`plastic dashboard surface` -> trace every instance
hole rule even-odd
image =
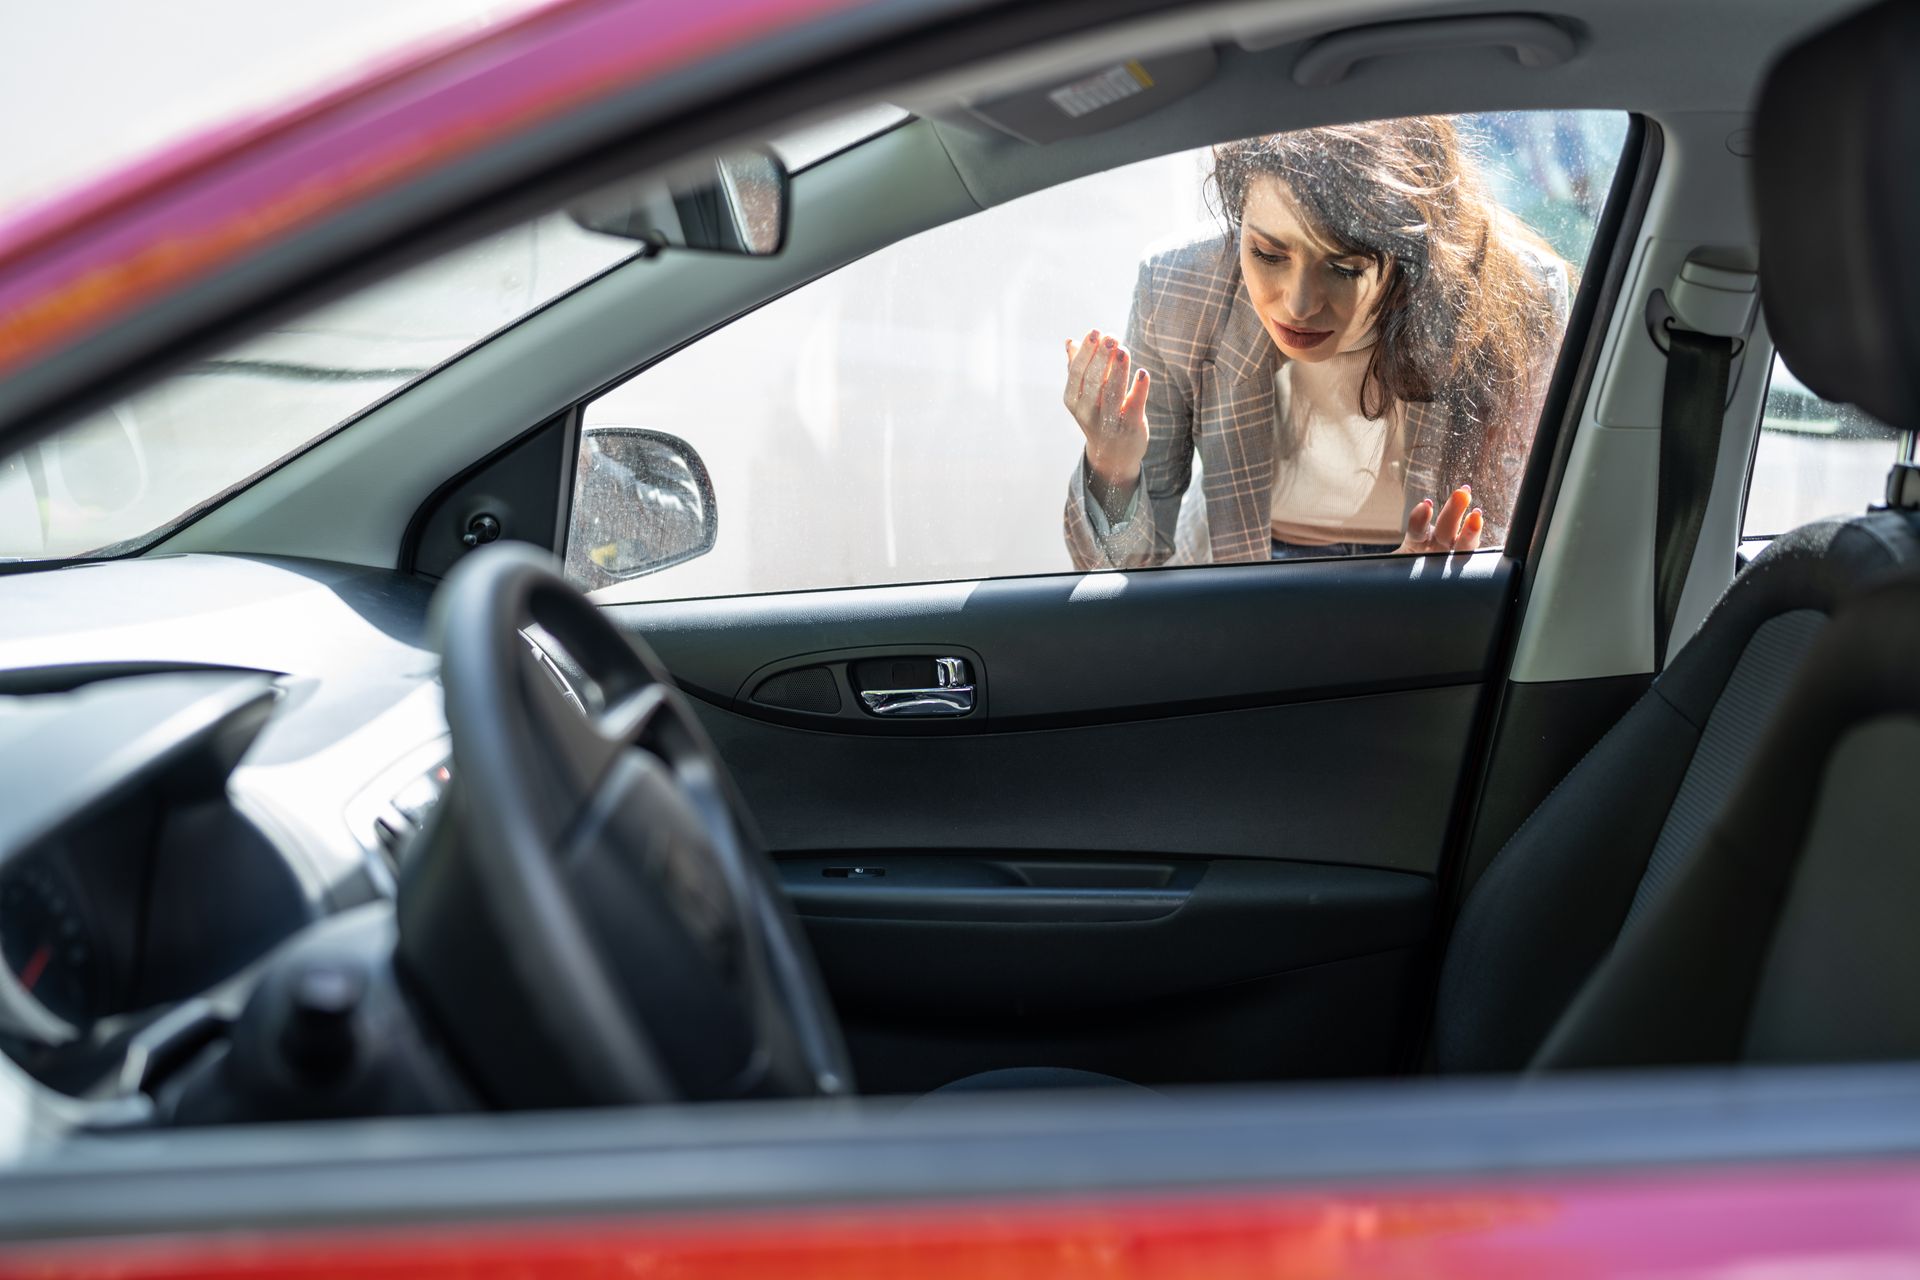
[[[97,756],[123,750],[109,717],[88,729],[82,698],[4,697],[92,689],[102,697],[148,703],[164,718],[167,683],[191,672],[208,679],[251,676],[278,692],[270,713],[229,782],[231,802],[281,855],[314,909],[328,910],[365,896],[372,831],[364,820],[365,796],[389,794],[445,752],[445,729],[436,677],[437,660],[425,637],[431,584],[386,571],[300,560],[193,555],[94,563],[0,576],[0,709],[19,732],[0,735],[0,807],[25,819],[27,794],[49,804],[58,788],[34,780],[34,769],[58,766],[34,755],[44,732],[96,735]],[[29,733],[25,726],[37,718],[47,726]],[[16,841],[0,843],[0,858],[8,855]]]
[[[225,666],[312,677],[351,676],[357,682],[382,676],[415,681],[432,678],[436,662],[426,639],[426,612],[432,584],[388,571],[285,558],[179,555],[93,563],[0,576],[0,690],[17,693],[34,687],[25,672],[100,667]]]

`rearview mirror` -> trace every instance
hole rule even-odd
[[[671,247],[755,256],[776,255],[784,245],[789,201],[789,177],[783,163],[770,151],[756,148],[727,153],[670,179],[624,184],[598,192],[567,208],[568,215],[580,226],[596,232],[641,241],[656,250]]]
[[[710,551],[717,537],[717,513],[710,476],[698,453],[683,440],[665,433],[633,427],[611,426],[587,429],[582,435],[566,555],[566,577],[588,590],[662,570]]]

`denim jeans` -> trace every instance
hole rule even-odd
[[[1377,544],[1350,542],[1316,545],[1300,544],[1271,539],[1271,557],[1274,561],[1323,557],[1337,557],[1391,553],[1397,549],[1397,544]]]

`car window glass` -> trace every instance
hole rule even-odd
[[[1212,531],[1195,556],[1095,552],[1091,564],[1062,525],[1089,441],[1063,401],[1068,342],[1091,329],[1123,336],[1142,296],[1142,264],[1171,245],[1242,246],[1222,221],[1212,148],[1160,158],[1051,188],[906,240],[760,307],[587,404],[567,559],[575,579],[610,600],[670,598],[1060,572],[1077,568],[1269,558],[1269,533],[1285,527],[1315,556],[1395,549],[1417,476],[1440,500],[1471,476],[1498,475],[1502,492],[1472,495],[1488,512],[1510,505],[1535,425],[1536,398],[1505,441],[1503,466],[1452,443],[1516,379],[1544,392],[1566,312],[1623,144],[1628,119],[1619,113],[1557,112],[1452,117],[1446,122],[1483,178],[1484,205],[1434,257],[1435,298],[1422,297],[1419,325],[1397,329],[1427,342],[1394,373],[1399,399],[1371,418],[1360,403],[1319,418],[1291,406],[1311,402],[1299,356],[1270,361],[1262,418],[1233,403],[1239,385],[1188,411],[1187,447],[1203,478],[1154,518],[1169,536],[1209,507]],[[689,444],[708,470],[718,527],[711,551],[658,572],[628,577],[649,521],[593,477],[596,433],[614,429],[665,434]],[[1514,246],[1541,358],[1489,364],[1458,416],[1435,379],[1453,376],[1441,330],[1468,328],[1449,307],[1471,308],[1477,259],[1466,243],[1484,229]],[[1169,388],[1232,367],[1231,340],[1257,357],[1270,338],[1259,326],[1224,339],[1217,332],[1244,282],[1197,299],[1191,279],[1167,285],[1155,303]],[[1217,445],[1233,416],[1271,460],[1243,544],[1227,545],[1215,491],[1254,484]],[[1313,281],[1343,282],[1359,261],[1346,253],[1302,269],[1294,303],[1315,326],[1331,313]],[[1363,321],[1339,354],[1347,367],[1366,361]],[[1100,535],[1144,527],[1138,511],[1115,511]],[[1143,473],[1141,510],[1162,480]],[[1370,537],[1337,536],[1362,523],[1366,512]]]
[[[1883,498],[1887,472],[1896,458],[1898,443],[1895,431],[1855,407],[1824,400],[1809,390],[1776,354],[1771,368],[1763,418],[1750,474],[1742,532],[1742,540],[1765,540],[1821,517],[1857,513]]]
[[[115,554],[144,544],[223,492],[263,472],[483,338],[636,253],[635,242],[585,230],[563,215],[552,215],[468,246],[200,361],[0,462],[0,560]]]

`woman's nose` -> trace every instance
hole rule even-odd
[[[1283,297],[1288,320],[1303,324],[1314,319],[1323,306],[1324,298],[1313,286],[1303,273],[1298,273],[1289,281]]]

